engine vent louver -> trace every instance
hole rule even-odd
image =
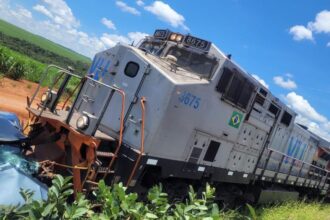
[[[200,148],[194,147],[191,153],[190,157],[188,161],[191,163],[197,163],[199,158],[202,151],[202,149]]]

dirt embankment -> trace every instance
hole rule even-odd
[[[6,111],[16,113],[21,120],[26,121],[28,118],[28,111],[26,110],[27,102],[27,96],[32,97],[37,88],[38,84],[28,81],[24,80],[16,81],[6,78],[0,78],[0,111]],[[40,101],[40,97],[43,92],[39,92],[36,101]]]

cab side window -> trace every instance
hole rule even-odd
[[[130,61],[132,62],[128,62],[126,65],[124,72],[126,76],[133,78],[136,76],[139,70],[139,65],[137,63]]]

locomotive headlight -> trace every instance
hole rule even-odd
[[[183,36],[178,34],[175,39],[177,42],[181,42],[183,38]]]
[[[77,120],[76,123],[77,128],[83,130],[87,128],[89,124],[89,117],[85,115],[80,116]]]
[[[43,94],[41,98],[41,102],[43,103],[46,103],[50,101],[51,99],[51,93],[48,91],[44,93]]]
[[[170,40],[173,41],[175,41],[177,36],[177,34],[176,33],[172,33],[170,36]]]

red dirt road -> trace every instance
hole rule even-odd
[[[37,88],[38,84],[28,81],[24,80],[16,81],[6,78],[0,78],[0,111],[6,111],[16,113],[21,120],[26,121],[28,118],[28,111],[26,110],[27,100],[27,95],[31,98]],[[42,93],[40,91],[37,98],[38,102]]]

